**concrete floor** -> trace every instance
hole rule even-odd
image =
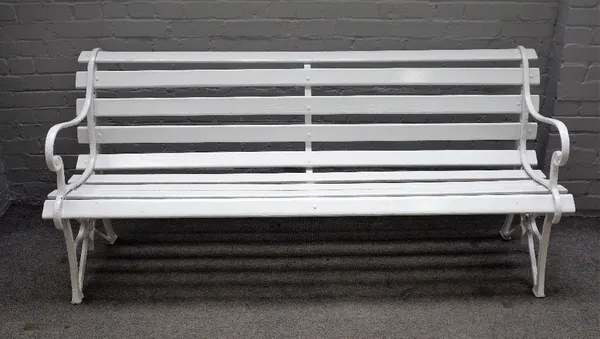
[[[112,246],[98,245],[89,263],[84,303],[74,307],[70,303],[66,257],[61,235],[49,222],[40,220],[40,208],[13,206],[0,221],[0,338],[392,338],[600,338],[600,218],[565,218],[553,233],[549,260],[547,299],[536,299],[531,295],[528,256],[519,241],[504,242],[496,235],[502,219],[497,217],[282,219],[178,220],[115,222],[119,240]]]

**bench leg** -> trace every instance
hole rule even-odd
[[[104,234],[97,231],[98,234],[105,239],[107,243],[112,244],[117,240],[118,235],[114,232],[111,221],[110,219],[102,219],[103,226],[104,230]]]
[[[503,240],[511,240],[511,234],[513,233],[514,229],[512,226],[513,221],[514,217],[514,214],[510,214],[506,216],[504,223],[500,231],[500,234]]]
[[[62,228],[67,249],[67,255],[69,266],[72,295],[71,304],[80,304],[83,298],[83,294],[82,290],[88,251],[93,249],[93,244],[95,229],[95,224],[94,220],[81,220],[77,237],[74,238],[70,220],[66,219],[61,219]],[[81,251],[79,261],[77,255],[77,248],[80,243],[81,245]]]
[[[538,275],[534,279],[533,293],[537,298],[545,297],[545,275],[547,255],[552,224],[553,214],[546,214],[544,220],[542,233],[539,239],[538,253],[537,260],[537,272],[534,272]],[[532,250],[530,247],[530,251]]]

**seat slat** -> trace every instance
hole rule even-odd
[[[392,167],[445,166],[457,167],[464,166],[483,166],[487,167],[508,166],[521,166],[520,153],[515,150],[436,150],[432,151],[335,151],[301,152],[229,152],[211,153],[207,152],[193,153],[156,153],[134,154],[101,154],[97,156],[95,170],[171,169],[198,168],[260,168],[293,167],[365,167],[373,166]],[[77,163],[77,170],[85,169],[88,159],[88,155],[79,155]],[[532,166],[537,164],[535,151],[527,151],[526,159]]]
[[[132,218],[211,217],[265,217],[338,216],[401,215],[437,215],[484,214],[554,213],[554,204],[551,195],[474,195],[468,196],[373,197],[326,197],[304,198],[271,198],[205,199],[117,199],[95,200],[68,200],[63,203],[61,217],[66,218]],[[564,214],[574,212],[575,208],[572,195],[564,194],[560,197]],[[44,203],[43,218],[51,219],[54,200],[48,200]]]
[[[189,87],[226,87],[263,86],[353,86],[386,85],[421,86],[452,85],[522,85],[522,70],[518,68],[341,68],[337,69],[317,68],[309,69],[245,69],[223,70],[155,70],[133,71],[99,71],[95,73],[95,87],[100,89],[115,88],[166,88]],[[80,71],[76,75],[76,88],[85,88],[86,84],[87,72]],[[537,85],[540,81],[539,69],[530,69],[530,84]]]
[[[328,182],[424,182],[447,181],[474,181],[497,180],[521,180],[530,178],[524,170],[464,170],[462,171],[405,171],[383,172],[350,172],[296,173],[238,173],[216,174],[94,174],[87,179],[86,184],[164,184],[170,183],[189,184],[212,183],[271,183]],[[535,174],[541,177],[546,177],[541,170],[534,170]],[[69,182],[76,182],[81,175],[73,175]]]
[[[168,116],[172,115],[187,116],[214,115],[304,115],[309,111],[313,115],[354,114],[520,114],[522,110],[520,95],[375,95],[363,96],[328,96],[296,97],[292,96],[270,97],[199,97],[177,98],[102,98],[94,100],[94,114],[99,117],[152,116]],[[535,107],[539,110],[539,96],[535,95],[531,97]],[[81,111],[85,99],[77,99],[77,112]]]
[[[547,188],[531,180],[514,180],[512,181],[495,181],[469,182],[466,186],[465,182],[391,183],[299,184],[157,184],[135,185],[85,185],[69,193],[68,199],[133,199],[144,198],[148,199],[171,198],[241,198],[310,197],[335,196],[363,197],[368,196],[433,196],[456,195],[507,194],[549,194]],[[54,191],[47,197],[55,198],[58,191]],[[559,189],[561,193],[567,193],[566,189],[562,185]]]
[[[316,142],[349,142],[372,141],[449,141],[472,140],[516,140],[520,138],[521,123],[465,123],[463,124],[367,124],[309,125],[237,125],[215,126],[185,126],[177,125],[155,126],[102,126],[96,127],[96,139],[98,143],[189,143],[212,142],[295,142],[309,140]],[[89,143],[88,127],[78,127],[78,139],[80,143]],[[535,139],[537,131],[537,123],[529,123],[526,128],[526,139]]]
[[[96,63],[243,63],[329,63],[352,62],[437,62],[460,61],[517,61],[522,59],[518,49],[474,49],[472,50],[437,50],[415,51],[395,51],[391,50],[375,51],[339,51],[317,52],[175,52],[120,52],[100,51],[96,59]],[[83,51],[77,60],[81,63],[88,63],[91,51]],[[528,59],[537,59],[537,55],[534,49],[526,49]]]

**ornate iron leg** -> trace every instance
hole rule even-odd
[[[118,236],[117,235],[114,231],[112,225],[111,220],[109,219],[102,219],[103,226],[104,230],[104,234],[97,231],[96,231],[101,237],[105,239],[106,242],[110,244],[114,244]]]
[[[506,216],[503,227],[501,228],[500,233],[501,237],[505,240],[511,240],[511,234],[513,233],[514,229],[512,226],[513,221],[514,217],[514,214],[510,214]]]
[[[549,213],[545,215],[542,233],[539,239],[539,244],[537,262],[537,277],[534,282],[533,293],[537,298],[545,297],[545,275],[547,255],[552,224],[554,214]]]

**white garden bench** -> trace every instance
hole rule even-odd
[[[115,218],[195,218],[495,214],[508,215],[500,233],[507,239],[518,226],[528,241],[533,275],[533,294],[543,298],[546,258],[551,225],[559,221],[562,213],[575,212],[573,197],[557,184],[558,168],[568,162],[569,136],[563,123],[538,114],[539,96],[530,94],[530,84],[540,84],[540,70],[529,67],[529,60],[536,59],[536,51],[520,47],[516,49],[478,50],[309,52],[107,52],[97,49],[80,54],[79,62],[87,64],[87,71],[76,73],[76,88],[86,88],[85,99],[77,99],[77,117],[55,126],[48,133],[45,152],[48,167],[58,175],[58,190],[51,192],[43,208],[43,218],[53,219],[56,227],[64,232],[69,260],[73,303],[80,303],[87,252],[96,233],[112,243],[116,238],[109,220]],[[186,88],[200,92],[205,86],[230,89],[262,87],[251,95],[216,96],[156,97],[96,97],[96,89],[119,89]],[[90,154],[79,155],[75,169],[83,171],[66,182],[62,158],[53,151],[58,131],[81,124],[87,117],[87,125],[77,128],[79,142],[89,144]],[[537,163],[535,151],[527,149],[527,141],[536,139],[537,125],[529,118],[557,128],[563,147],[552,155],[548,180],[541,171],[532,169]],[[100,144],[144,144],[148,143],[196,145],[199,152],[101,154]],[[261,142],[275,144],[300,142],[298,150],[225,152],[207,152],[202,143],[242,143],[246,145]],[[499,118],[498,122],[408,123],[372,123],[402,115],[415,117],[449,115],[446,121],[474,115]],[[290,118],[284,123],[192,124],[191,118],[206,115],[228,118],[254,115]],[[125,117],[168,117],[170,123],[179,116],[181,124],[131,124],[101,124],[104,119]],[[395,94],[395,90],[451,85],[451,94]],[[321,121],[336,115],[352,116],[369,114],[371,123],[325,123]],[[323,86],[353,88],[352,95],[320,95],[316,92]],[[105,64],[135,64],[136,70],[96,70]],[[304,90],[296,96],[263,89],[295,87]],[[380,142],[408,142],[410,149],[394,150]],[[490,141],[512,142],[508,148],[495,150]],[[70,218],[80,221],[79,235],[73,235]],[[537,230],[536,216],[545,215],[542,234]],[[446,143],[462,142],[463,149],[447,149]],[[414,142],[433,142],[433,146],[415,147]],[[520,215],[521,223],[513,227],[513,215]],[[478,63],[484,67],[464,67],[464,62]],[[164,70],[166,64],[189,68]],[[96,230],[96,220],[101,220],[105,231]],[[159,63],[163,70],[146,70]],[[338,149],[325,147],[337,142]],[[533,241],[539,241],[537,255]]]

